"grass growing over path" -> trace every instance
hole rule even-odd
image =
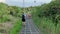
[[[21,26],[22,23],[20,19],[18,20],[17,20],[13,27],[10,31],[9,34],[18,34],[19,30],[20,31],[22,24]]]
[[[55,26],[52,22],[52,21],[44,17],[40,18],[36,17],[33,18],[35,24],[43,33],[44,34],[55,34]]]

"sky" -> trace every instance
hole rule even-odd
[[[22,7],[24,6],[25,7],[33,6],[37,6],[43,4],[44,3],[48,3],[52,0],[24,0],[24,4],[23,5],[23,0],[0,0],[0,2],[1,2],[5,3],[9,5]],[[36,1],[36,3],[33,2]]]

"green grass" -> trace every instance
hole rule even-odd
[[[0,23],[8,21],[7,20],[7,18],[5,17],[1,18],[0,19]]]
[[[40,18],[35,16],[35,18],[33,15],[33,19],[35,24],[43,33],[44,34],[52,34],[50,33],[55,34],[56,34],[55,29],[55,27],[52,21],[52,20],[49,19],[44,17]]]
[[[20,16],[22,11],[21,12],[21,8],[20,7],[12,6],[8,6],[7,4],[1,3],[0,4],[0,23],[11,23],[12,27],[11,25],[12,29],[10,31],[9,27],[7,30],[9,30],[9,34],[17,34],[20,30],[22,26],[21,27],[22,23],[20,19],[22,17]],[[16,17],[19,17],[17,21],[14,21],[18,18]],[[12,15],[11,13],[12,11]],[[12,24],[12,22],[13,22],[13,23]],[[0,28],[1,28],[1,27],[0,26]],[[4,27],[4,29],[5,29],[5,28]]]
[[[21,26],[22,23],[21,20],[17,20],[15,24],[14,23],[14,27],[10,30],[9,34],[18,34],[21,29],[22,24]]]

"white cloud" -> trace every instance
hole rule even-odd
[[[4,0],[7,2],[23,2],[23,0]]]
[[[34,6],[39,5],[44,3],[48,3],[52,0],[24,0],[25,4],[25,6],[32,6],[30,5]],[[6,3],[10,5],[22,6],[23,6],[23,0],[0,0],[0,2],[2,2]],[[34,1],[36,1],[35,5],[34,2]]]
[[[24,0],[24,2],[33,3],[31,2],[37,1],[35,2],[40,2],[47,3],[51,1],[52,0]],[[23,0],[0,0],[0,2],[23,2]]]
[[[0,2],[5,2],[5,0],[0,0]]]

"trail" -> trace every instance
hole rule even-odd
[[[26,23],[25,28],[23,25],[22,29],[19,34],[42,34],[42,33],[38,31],[37,26],[36,28],[31,17],[29,20],[27,17],[26,19]]]

